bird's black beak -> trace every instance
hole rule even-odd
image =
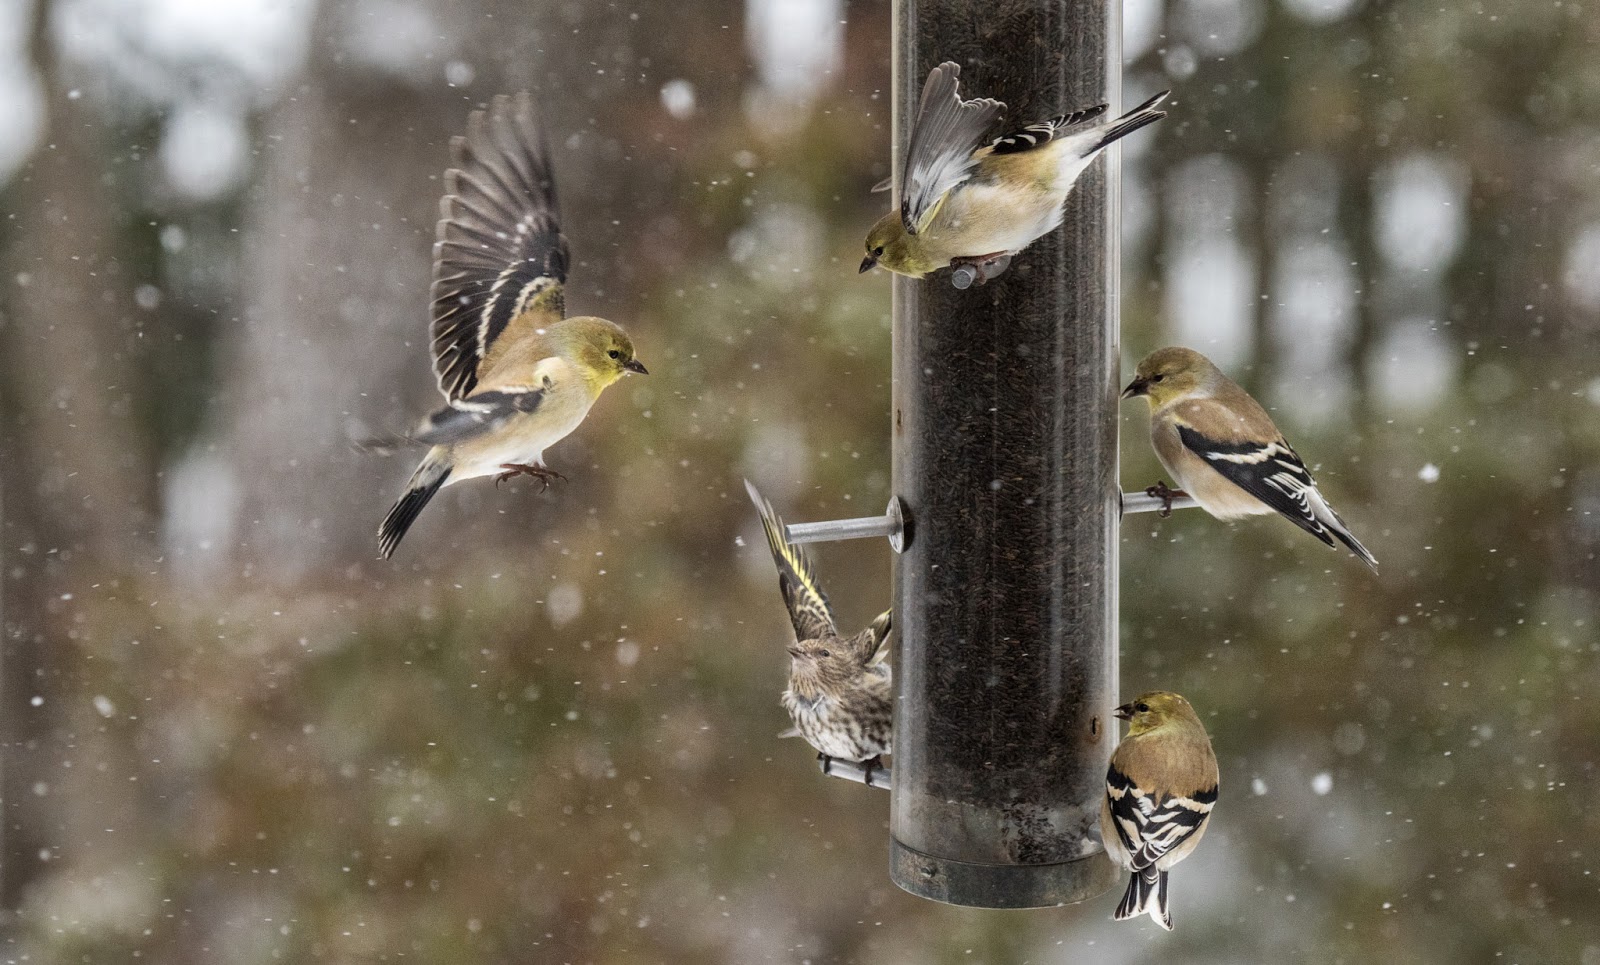
[[[622,367],[626,370],[630,372],[642,375],[649,375],[648,371],[644,365],[636,359],[630,359],[623,363]]]
[[[1136,378],[1125,388],[1121,394],[1121,399],[1125,400],[1146,394],[1149,384],[1146,380]]]
[[[803,651],[798,647],[788,647],[787,651],[793,658],[798,659],[804,656]]]
[[[1132,704],[1126,704],[1116,707],[1113,713],[1116,718],[1126,721],[1130,721],[1134,713]]]
[[[863,260],[860,265],[858,273],[865,273],[877,265],[878,259],[874,256],[869,254]]]

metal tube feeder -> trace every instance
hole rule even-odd
[[[912,531],[896,564],[894,671],[897,689],[891,798],[891,875],[901,889],[942,902],[986,908],[1042,907],[1082,901],[1110,890],[1119,876],[1102,851],[1096,826],[1107,765],[1116,735],[1119,486],[1117,476],[1119,357],[1117,316],[1118,230],[1115,184],[1099,161],[1076,183],[1063,226],[1016,257],[1006,272],[985,285],[956,289],[944,272],[924,280],[894,278],[893,481]],[[1009,122],[1026,122],[1104,101],[1117,113],[1121,6],[1114,0],[896,0],[894,7],[894,170],[900,170],[922,84],[930,69],[946,59],[960,62],[963,97],[990,96],[1006,101]]]

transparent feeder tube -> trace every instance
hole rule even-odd
[[[1080,179],[1067,208],[1066,225],[1013,260],[1008,271],[986,285],[957,291],[945,271],[924,280],[894,278],[893,482],[906,514],[906,550],[897,558],[894,667],[897,688],[891,805],[891,874],[898,885],[914,894],[955,904],[995,908],[1039,907],[1085,900],[1112,888],[1118,875],[1101,850],[1096,822],[1115,729],[1119,489],[1117,477],[1118,357],[1115,285],[1119,266],[1114,192],[1101,161]],[[1008,122],[1029,122],[1108,100],[1116,110],[1120,9],[1117,3],[1020,0],[897,0],[894,7],[896,170],[927,71],[945,59],[960,62],[963,96],[995,96],[1008,104]]]

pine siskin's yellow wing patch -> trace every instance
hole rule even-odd
[[[783,522],[772,506],[747,479],[746,488],[760,515],[765,535],[780,577],[780,588],[798,639],[807,640],[838,636],[835,620],[809,557],[802,549],[787,542]]]

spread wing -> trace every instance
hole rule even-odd
[[[1188,796],[1172,796],[1161,799],[1147,794],[1113,764],[1107,772],[1108,804],[1118,838],[1131,859],[1131,869],[1137,872],[1156,866],[1162,857],[1174,851],[1201,829],[1215,804],[1218,792],[1215,786]]]
[[[1066,114],[1010,132],[994,140],[991,144],[993,154],[1021,153],[1035,149],[1070,133],[1077,133],[1071,129],[1088,121],[1098,118],[1107,111],[1109,105],[1101,104],[1093,107]]]
[[[873,666],[887,662],[889,654],[888,638],[892,628],[892,610],[881,614],[868,626],[847,641],[853,651],[864,666]]]
[[[746,488],[760,515],[764,532],[780,578],[779,585],[798,640],[809,640],[837,636],[835,620],[808,555],[801,549],[787,542],[783,522],[771,505],[747,479]]]
[[[567,244],[561,233],[553,173],[531,95],[525,92],[512,97],[496,96],[487,110],[470,114],[466,135],[451,139],[453,167],[447,171],[435,246],[431,333],[435,372],[441,392],[453,403],[469,395],[477,384],[483,361],[509,329],[533,331],[558,321],[565,315],[563,288],[568,268]]]
[[[1335,542],[1314,508],[1314,502],[1321,502],[1315,483],[1300,457],[1282,438],[1264,445],[1253,441],[1230,442],[1213,439],[1191,426],[1179,423],[1177,428],[1181,443],[1225,477],[1331,547]]]
[[[958,94],[960,66],[947,61],[933,69],[925,82],[906,158],[902,181],[901,217],[904,227],[911,234],[918,233],[937,204],[950,190],[969,178],[977,160],[973,153],[981,146],[983,136],[1005,109],[1003,102],[988,98],[963,101]]]

